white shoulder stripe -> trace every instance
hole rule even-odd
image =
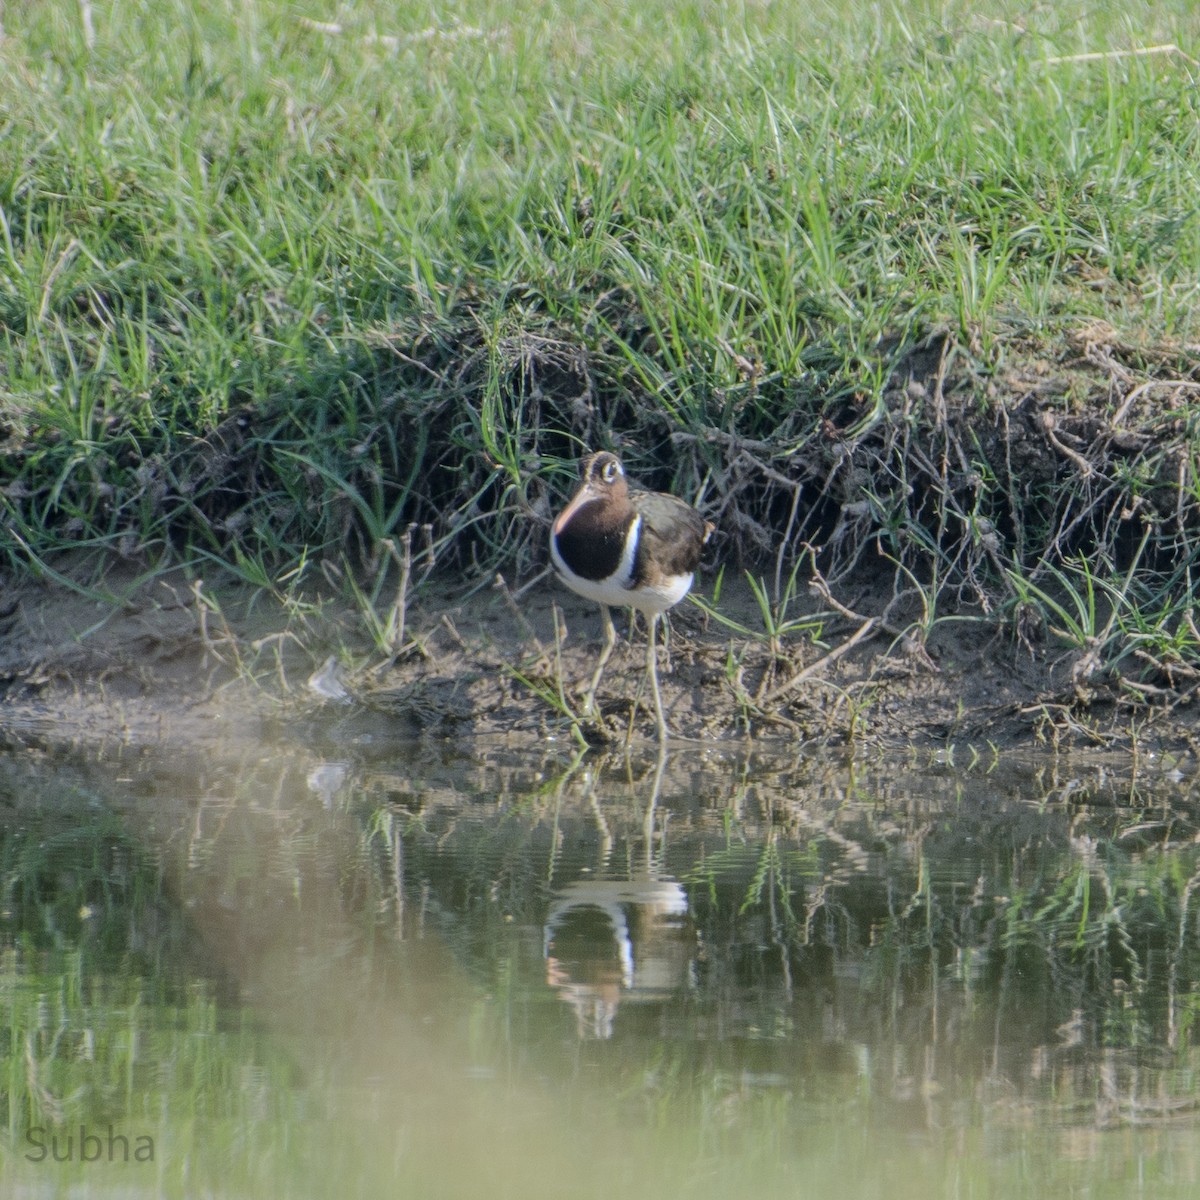
[[[634,566],[641,533],[642,517],[639,512],[627,531],[622,557],[611,581],[624,589],[632,586],[634,577]]]

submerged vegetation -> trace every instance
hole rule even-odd
[[[892,581],[881,625],[921,641],[941,618],[965,611],[998,622],[1018,640],[1049,636],[1078,652],[1077,685],[1118,666],[1145,690],[1195,685],[1200,637],[1189,611],[1200,542],[1197,469],[1200,107],[1195,86],[1200,19],[1191,3],[1026,7],[1009,4],[518,4],[394,5],[107,3],[50,2],[6,9],[0,58],[13,86],[0,102],[0,560],[9,576],[55,573],[60,551],[83,551],[145,571],[223,569],[283,598],[348,574],[365,611],[436,566],[465,569],[473,585],[543,565],[545,522],[582,448],[618,447],[635,477],[694,497],[717,526],[717,557],[755,574],[772,648],[797,581],[819,580],[827,599],[864,567]],[[402,605],[368,632],[392,653]]]

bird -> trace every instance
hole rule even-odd
[[[580,487],[552,524],[550,543],[550,558],[559,579],[574,592],[600,605],[606,640],[584,702],[584,713],[595,713],[595,693],[617,637],[610,610],[612,606],[628,607],[644,613],[648,618],[647,671],[651,682],[659,740],[664,743],[668,733],[657,676],[656,629],[658,618],[688,595],[704,547],[714,528],[693,506],[671,494],[646,490],[630,484],[618,455],[602,450],[581,458],[579,465]]]

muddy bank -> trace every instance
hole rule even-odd
[[[0,621],[0,730],[18,738],[57,743],[120,740],[137,744],[231,745],[261,738],[320,737],[333,743],[421,738],[456,741],[497,737],[601,746],[653,738],[653,707],[644,680],[644,628],[618,621],[621,638],[599,689],[599,720],[579,715],[600,643],[599,612],[546,577],[517,590],[498,584],[465,597],[425,590],[405,612],[407,633],[400,653],[384,656],[365,642],[361,613],[330,601],[298,615],[230,590],[219,594],[178,577],[139,582],[113,573],[100,594],[35,583],[9,589]],[[1182,763],[1195,757],[1195,684],[1150,685],[1099,670],[1084,651],[1065,648],[1043,633],[1008,637],[983,620],[938,621],[923,644],[902,622],[893,598],[865,584],[837,599],[809,590],[774,646],[761,630],[761,615],[750,592],[725,585],[715,616],[687,603],[676,610],[660,675],[670,727],[679,740],[737,743],[752,739],[853,752],[913,746],[969,752],[1026,747],[1172,754]]]

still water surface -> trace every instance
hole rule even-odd
[[[1200,1188],[1200,901],[1200,804],[1191,780],[1153,764],[1131,771],[1057,762],[934,764],[901,759],[869,765],[692,751],[661,761],[580,761],[510,748],[326,754],[314,743],[234,760],[118,750],[82,756],[0,748],[0,1036],[5,1130],[0,1141],[0,1196],[650,1197],[1194,1197]]]

